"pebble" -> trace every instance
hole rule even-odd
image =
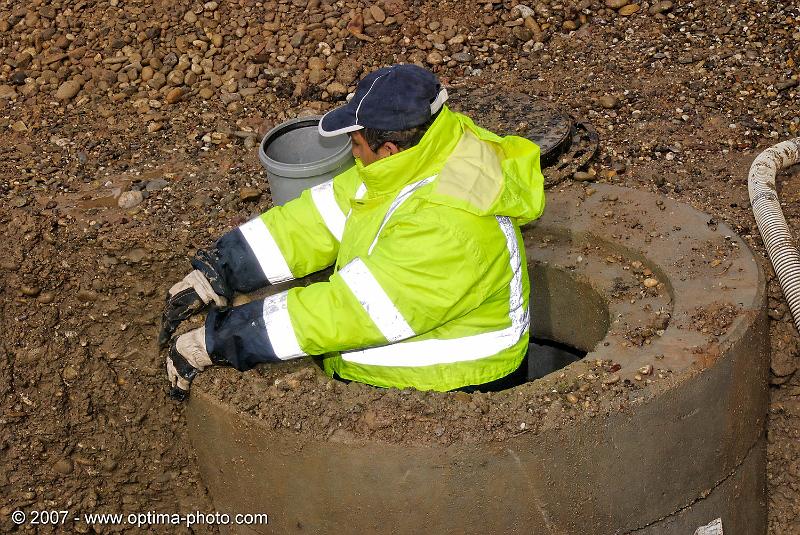
[[[619,104],[619,100],[612,95],[604,95],[598,99],[598,103],[605,109],[615,109]]]
[[[66,381],[71,381],[75,379],[79,376],[79,372],[74,366],[68,365],[63,369],[62,374],[62,378]]]
[[[31,297],[35,297],[40,294],[41,288],[37,286],[30,286],[24,285],[20,287],[21,293],[26,296]]]
[[[177,87],[170,90],[165,97],[165,101],[169,104],[173,104],[179,101],[182,97],[184,93],[182,88]]]
[[[53,470],[58,473],[64,475],[68,475],[72,473],[74,469],[73,462],[69,459],[62,459],[53,464]]]
[[[60,100],[70,100],[75,97],[81,88],[81,84],[75,80],[68,80],[60,85],[55,94],[56,98]]]
[[[669,0],[663,0],[655,3],[649,8],[648,12],[653,15],[658,14],[664,13],[671,10],[673,7],[673,2]]]
[[[369,8],[369,11],[375,21],[379,23],[385,21],[386,17],[385,13],[378,5],[374,4]]]
[[[4,85],[0,85],[0,100],[7,99],[14,99],[17,97],[17,93],[14,87],[6,84],[2,84]]]
[[[652,364],[648,364],[639,368],[639,373],[643,375],[651,375],[653,371],[653,366]]]
[[[641,7],[637,4],[628,4],[619,9],[618,13],[622,16],[629,16],[639,11]]]
[[[473,55],[469,53],[465,52],[457,52],[452,55],[452,59],[460,63],[468,63],[473,61]]]
[[[158,191],[170,185],[170,182],[164,179],[154,179],[148,181],[145,186],[145,191],[151,192]]]
[[[606,0],[605,5],[610,8],[616,10],[621,8],[629,4],[629,0]]]
[[[239,194],[240,200],[245,202],[258,200],[261,197],[262,193],[260,189],[251,187],[244,187],[239,189]]]
[[[568,393],[566,396],[567,401],[572,404],[578,403],[579,399],[576,395],[572,393]]]
[[[443,63],[443,55],[439,52],[434,50],[429,53],[426,58],[427,63],[431,65],[438,65]]]
[[[573,179],[580,182],[589,181],[593,180],[596,176],[584,171],[578,171],[573,174]]]
[[[144,197],[140,191],[126,191],[121,194],[118,200],[118,206],[123,209],[130,209],[138,205],[143,201]]]
[[[611,385],[616,383],[620,381],[620,376],[616,374],[614,374],[605,378],[600,382],[605,385]]]
[[[95,291],[85,289],[81,289],[76,292],[76,296],[79,301],[83,302],[87,302],[96,301],[99,296]]]
[[[38,296],[37,301],[43,304],[49,304],[53,302],[55,297],[53,293],[51,292],[46,292],[42,293]]]
[[[343,96],[347,94],[347,89],[342,83],[338,82],[331,82],[326,88],[329,94],[333,96]]]
[[[646,278],[643,283],[646,288],[652,288],[658,285],[659,283],[658,279],[652,278]]]

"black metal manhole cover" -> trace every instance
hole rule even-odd
[[[536,99],[519,92],[498,94],[496,90],[488,88],[453,88],[448,90],[451,96],[448,103],[453,109],[469,116],[479,125],[501,135],[517,135],[532,140],[541,148],[541,164],[546,181],[546,187],[550,187],[560,182],[588,164],[595,154],[597,147],[597,135],[591,127],[583,123],[575,123],[572,118],[552,104]]]

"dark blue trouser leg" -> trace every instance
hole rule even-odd
[[[238,370],[243,371],[249,370],[259,363],[281,361],[276,356],[268,336],[264,320],[263,309],[264,300],[262,299],[240,306],[223,308],[211,310],[207,317],[205,326],[206,348],[212,359],[224,359]]]
[[[192,262],[192,266],[203,273],[217,293],[229,299],[233,297],[234,292],[246,293],[267,286],[269,282],[256,258],[240,230],[238,228],[228,232],[218,239],[214,246],[208,250],[198,250]]]

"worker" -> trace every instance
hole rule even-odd
[[[538,146],[524,137],[494,135],[445,105],[448,93],[433,73],[414,65],[394,65],[371,72],[359,82],[352,100],[322,117],[318,128],[321,136],[350,135],[355,165],[327,182],[304,191],[297,199],[273,208],[222,236],[210,249],[198,251],[192,263],[195,270],[169,290],[162,320],[161,343],[167,345],[181,321],[211,305],[204,326],[173,338],[168,349],[167,370],[174,397],[184,398],[194,377],[210,365],[227,365],[243,371],[260,364],[316,355],[324,371],[333,377],[384,387],[445,391],[494,383],[520,368],[529,344],[529,279],[520,225],[539,217],[545,205]],[[228,306],[236,292],[247,292],[314,273],[334,265],[330,280],[292,289],[240,306]]]

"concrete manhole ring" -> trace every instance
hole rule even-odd
[[[220,368],[204,374],[194,384],[188,411],[189,430],[206,484],[219,511],[270,513],[270,525],[233,529],[233,533],[690,533],[719,516],[727,533],[763,534],[766,529],[764,424],[767,405],[767,327],[764,274],[745,243],[730,228],[685,205],[644,192],[604,185],[574,186],[549,191],[545,216],[524,228],[532,285],[532,334],[589,351],[585,358],[535,381],[502,392],[478,394],[386,390],[328,380],[309,361],[265,368],[246,374]]]

